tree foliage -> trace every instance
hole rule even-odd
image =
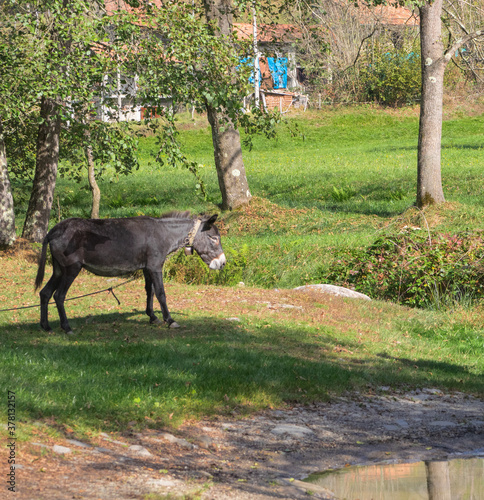
[[[16,181],[33,180],[33,188],[24,228],[25,237],[37,240],[46,232],[57,172],[58,153],[54,151],[62,136],[64,146],[81,141],[85,136],[86,117],[92,123],[106,75],[115,74],[119,67],[118,61],[108,50],[112,34],[112,26],[106,15],[104,2],[96,0],[75,0],[19,1],[8,0],[2,3],[0,10],[0,27],[3,36],[0,43],[2,79],[0,85],[0,118],[5,125],[5,142],[13,176]],[[114,162],[117,168],[124,170],[131,168],[134,150],[126,154],[127,145],[132,147],[132,141],[115,141],[116,131],[110,131],[108,124],[97,122],[90,140],[99,141],[93,150],[102,151],[104,155],[117,156]],[[70,160],[66,165],[72,165],[77,155],[65,150],[63,157]],[[47,132],[47,123],[60,122]],[[79,176],[79,169],[75,168],[72,175]]]
[[[198,162],[186,159],[177,139],[176,124],[173,118],[173,111],[181,105],[190,105],[200,112],[207,111],[212,128],[215,161],[222,193],[223,207],[230,208],[251,198],[245,181],[243,189],[239,185],[245,177],[240,148],[239,126],[251,133],[264,133],[271,136],[278,120],[276,113],[247,113],[243,106],[243,98],[252,92],[249,79],[251,69],[239,62],[249,56],[252,51],[250,41],[238,41],[230,20],[235,9],[242,8],[242,4],[235,6],[229,1],[217,3],[217,7],[198,4],[189,4],[180,1],[163,4],[160,9],[150,6],[133,13],[122,11],[116,12],[116,17],[132,21],[131,29],[118,35],[115,49],[119,54],[121,48],[127,48],[129,52],[125,57],[128,74],[139,75],[137,94],[138,103],[163,119],[159,138],[160,151],[158,158],[162,164],[168,163],[174,166],[182,164],[196,176],[202,195],[206,192],[198,172]],[[206,13],[213,8],[217,13],[212,17]],[[222,165],[224,157],[231,159],[228,165]],[[171,103],[170,108],[165,107],[167,97]],[[227,23],[223,31],[220,23]]]

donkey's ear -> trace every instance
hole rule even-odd
[[[212,226],[215,222],[217,220],[218,214],[214,214],[205,221],[205,224],[209,226]]]

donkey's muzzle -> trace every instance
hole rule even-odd
[[[224,253],[223,252],[220,256],[212,260],[209,265],[209,268],[215,270],[219,270],[223,269],[226,263],[226,258]]]

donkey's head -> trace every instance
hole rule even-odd
[[[226,259],[221,244],[221,240],[219,232],[214,223],[217,218],[216,214],[212,216],[202,216],[200,220],[199,218],[192,229],[194,233],[192,237],[193,240],[191,244],[188,248],[189,252],[192,247],[199,255],[204,262],[208,265],[210,269],[219,270],[223,269],[226,263]]]

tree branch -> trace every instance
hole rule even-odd
[[[449,62],[457,50],[470,41],[481,36],[484,36],[484,27],[481,29],[468,34],[462,38],[456,41],[451,47],[447,49],[444,55],[445,62]]]
[[[460,28],[467,36],[468,34],[468,32],[465,26],[457,17],[454,13],[444,7],[443,9],[443,13],[444,11]]]
[[[351,67],[354,67],[359,58],[361,50],[366,40],[372,37],[380,26],[379,22],[378,24],[374,25],[373,31],[368,35],[362,39],[356,56],[354,60],[353,64],[344,70],[345,71]]]

